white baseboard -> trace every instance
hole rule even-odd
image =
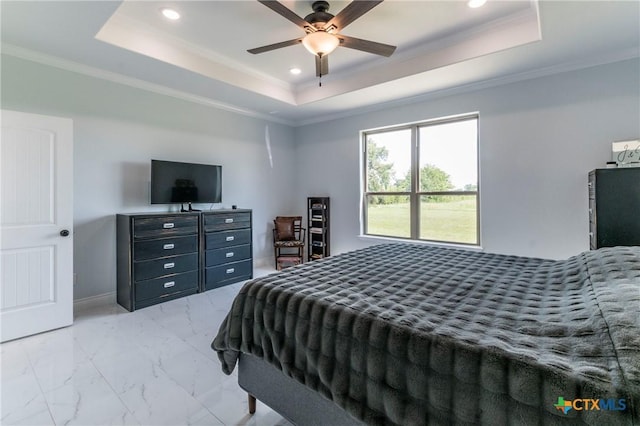
[[[274,261],[273,257],[271,256],[266,256],[268,257],[263,257],[257,258],[259,257],[254,257],[254,262],[253,260],[254,267],[263,267],[273,265]]]
[[[116,304],[116,292],[111,292],[103,294],[76,300],[74,300],[74,312],[81,311],[98,307],[112,305]]]

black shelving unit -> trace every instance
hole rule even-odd
[[[307,203],[308,205],[308,261],[321,259],[330,255],[330,202],[329,197],[308,197]]]

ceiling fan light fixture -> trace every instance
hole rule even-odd
[[[302,43],[307,50],[314,55],[321,56],[327,55],[337,48],[340,43],[339,39],[334,35],[330,34],[325,31],[316,31],[308,34],[303,38]]]

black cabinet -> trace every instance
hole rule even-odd
[[[239,281],[252,278],[253,274],[252,245],[252,215],[251,210],[226,210],[202,212],[204,239],[204,275],[202,285],[202,291],[208,290]]]
[[[589,195],[590,249],[597,249],[602,247],[623,246],[633,246],[640,245],[640,168],[614,168],[610,169],[597,169],[590,172],[588,181]]]
[[[130,311],[251,278],[253,274],[252,237],[252,210],[215,210],[204,212],[131,214],[118,214],[116,219],[117,227],[117,302]]]
[[[330,205],[328,197],[308,197],[307,201],[308,207],[308,261],[321,259],[330,255]]]
[[[200,287],[200,217],[198,213],[164,214],[117,214],[117,302],[130,311],[191,294],[196,293]]]

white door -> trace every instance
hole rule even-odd
[[[72,121],[68,119],[1,110],[0,167],[0,323],[0,341],[6,341],[70,325],[73,320],[73,157],[73,134]]]

